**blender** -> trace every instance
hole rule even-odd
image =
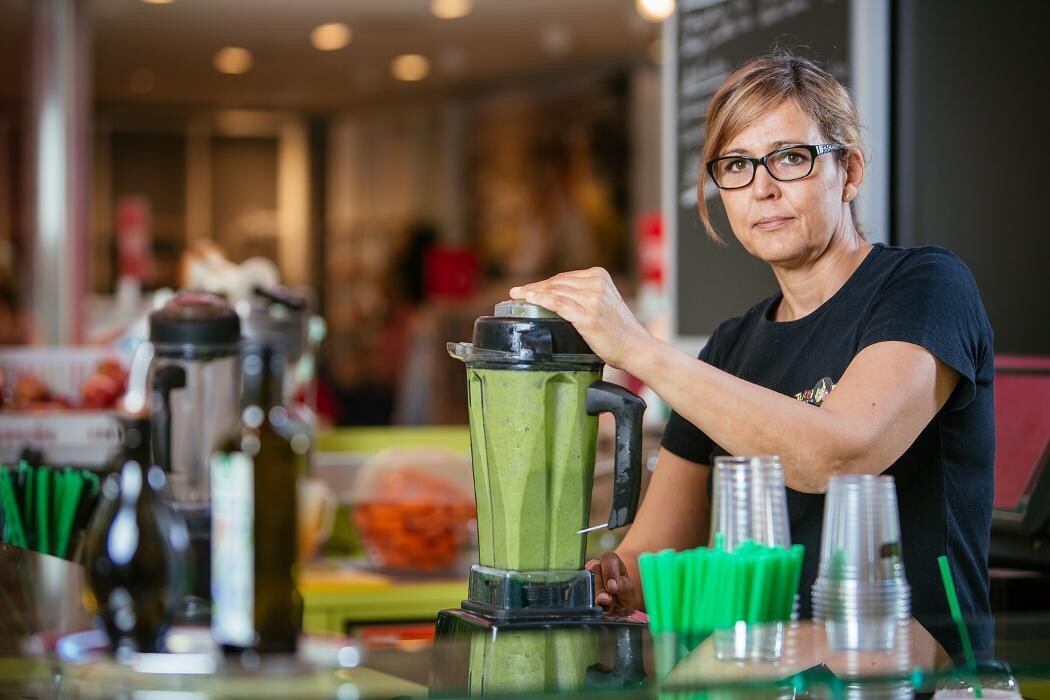
[[[613,529],[633,522],[641,487],[642,399],[621,387],[601,380],[603,364],[571,324],[542,307],[515,300],[497,304],[494,315],[476,319],[471,343],[448,343],[449,353],[467,366],[471,445],[480,561],[470,569],[467,598],[458,609],[444,610],[438,616],[429,690],[435,695],[469,687],[472,694],[579,689],[605,683],[624,685],[642,681],[640,622],[631,617],[609,614],[595,604],[593,574],[583,568],[597,443],[598,413],[611,411],[616,421],[613,507],[606,528]],[[598,664],[602,639],[615,648],[616,663],[612,669]]]
[[[239,316],[223,299],[210,294],[183,291],[149,317],[150,339],[154,352],[151,368],[153,459],[166,473],[171,505],[186,521],[191,543],[192,587],[181,612],[184,622],[206,621],[210,594],[210,458],[220,441],[238,426],[240,410],[240,356],[241,328]]]

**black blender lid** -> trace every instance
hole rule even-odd
[[[494,315],[476,319],[471,343],[449,343],[447,347],[450,354],[472,366],[515,367],[526,369],[540,369],[564,367],[574,369],[599,369],[603,361],[594,354],[574,326],[546,308],[520,301],[505,301],[496,305]]]
[[[224,346],[228,347],[231,353],[235,352],[241,337],[240,319],[236,312],[221,298],[212,294],[193,292],[179,292],[164,307],[150,314],[150,340],[156,345],[172,345],[207,348],[218,350]]]

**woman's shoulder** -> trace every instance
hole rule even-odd
[[[925,285],[945,285],[962,289],[976,291],[977,287],[974,277],[966,264],[957,254],[946,248],[935,245],[904,247],[875,244],[879,254],[872,271],[876,276],[884,278],[887,283],[901,282],[907,280],[921,281]]]
[[[934,268],[942,269],[947,273],[965,273],[972,277],[966,264],[957,254],[946,248],[936,245],[927,245],[911,247],[892,246],[878,243],[874,246],[879,250],[882,267],[892,267],[901,271],[905,271],[918,267],[929,269]]]

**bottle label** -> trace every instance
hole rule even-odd
[[[218,643],[246,647],[254,645],[256,636],[253,613],[254,601],[254,514],[253,463],[250,457],[240,452],[214,454],[211,459],[211,497],[212,503],[211,558],[212,635]]]

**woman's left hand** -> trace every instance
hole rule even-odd
[[[567,321],[571,322],[593,351],[609,365],[627,370],[624,365],[640,346],[653,338],[646,329],[639,323],[623,300],[605,269],[597,267],[584,270],[561,273],[543,281],[512,288],[510,292],[511,298],[535,304],[554,312]]]

